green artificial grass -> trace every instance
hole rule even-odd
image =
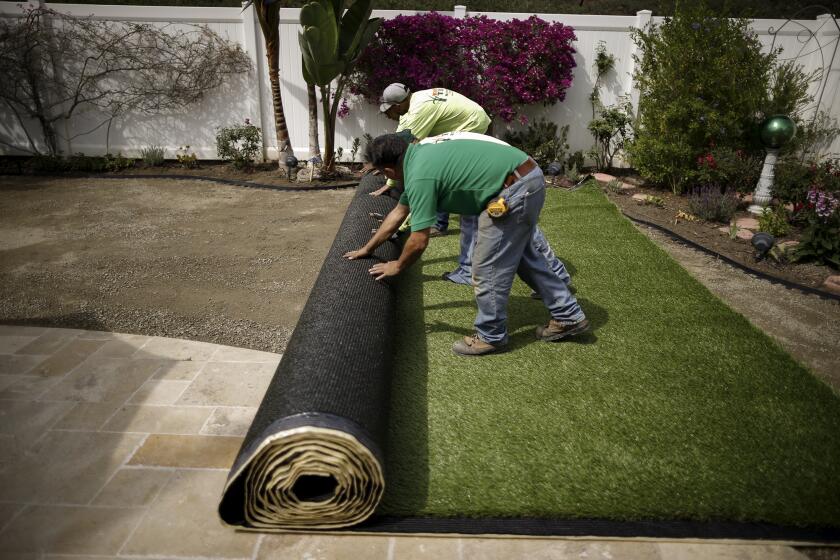
[[[840,399],[770,339],[721,302],[635,228],[592,184],[574,193],[550,189],[540,223],[555,250],[571,271],[578,299],[594,328],[591,334],[557,344],[535,341],[534,328],[549,318],[541,302],[529,298],[530,290],[517,278],[508,310],[512,352],[478,358],[455,357],[451,343],[472,331],[475,307],[471,289],[440,280],[440,274],[455,267],[459,235],[433,239],[423,258],[402,280],[386,467],[386,495],[378,513],[399,516],[580,518],[762,521],[791,525],[840,525]]]

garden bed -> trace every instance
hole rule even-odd
[[[69,177],[94,175],[117,178],[140,175],[151,176],[171,175],[189,177],[218,179],[224,181],[244,182],[283,188],[321,188],[328,186],[339,188],[357,184],[360,175],[359,164],[338,164],[336,176],[328,179],[321,178],[317,175],[310,181],[311,169],[302,163],[289,181],[285,167],[278,167],[276,162],[257,163],[248,168],[238,169],[229,163],[216,160],[202,160],[194,167],[188,167],[174,161],[169,161],[153,166],[138,162],[131,166],[116,170],[96,171],[84,171],[84,165],[77,166],[73,169],[63,172],[50,169],[40,169],[26,158],[3,157],[0,163],[0,174],[41,176],[56,174]],[[97,158],[85,158],[92,166]],[[114,167],[120,166],[115,163]]]
[[[676,217],[679,212],[688,213],[688,200],[685,196],[677,195],[658,189],[646,188],[631,176],[622,179],[626,182],[638,185],[633,189],[628,189],[616,192],[605,189],[609,198],[628,217],[645,221],[673,232],[681,237],[754,270],[792,282],[813,288],[826,289],[824,285],[826,278],[839,273],[828,267],[811,263],[780,263],[768,258],[761,260],[755,260],[755,250],[749,240],[736,238],[732,239],[728,232],[723,232],[719,228],[728,228],[727,224],[702,221],[689,221]],[[661,199],[661,205],[647,204],[633,198],[633,194],[640,194]],[[755,218],[745,210],[747,203],[743,202],[733,219]],[[795,228],[790,235],[777,241],[782,242],[799,238]]]

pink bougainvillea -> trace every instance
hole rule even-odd
[[[517,116],[522,106],[538,103],[551,104],[563,100],[572,82],[572,71],[575,66],[573,41],[577,39],[572,29],[559,23],[550,23],[533,16],[525,20],[498,21],[485,16],[455,18],[432,12],[411,16],[400,16],[384,22],[359,62],[350,84],[351,92],[362,95],[370,102],[376,103],[385,87],[392,82],[404,83],[414,91],[434,87],[446,87],[465,95],[480,104],[493,117],[509,122]]]

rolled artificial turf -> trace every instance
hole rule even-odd
[[[474,358],[454,356],[450,346],[461,336],[472,333],[475,305],[471,288],[440,280],[441,274],[454,268],[458,234],[433,239],[423,258],[403,277],[399,290],[397,333],[385,467],[386,490],[377,515],[403,517],[738,521],[800,526],[840,527],[840,397],[740,315],[731,310],[635,228],[593,185],[574,192],[550,189],[540,223],[556,252],[571,272],[578,299],[593,326],[591,334],[558,343],[537,342],[533,330],[549,318],[541,302],[529,298],[530,289],[517,279],[509,305],[510,353]]]

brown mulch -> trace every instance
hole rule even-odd
[[[728,227],[729,224],[701,221],[695,222],[677,218],[678,212],[689,213],[687,197],[673,194],[667,191],[645,187],[640,179],[633,177],[622,177],[623,181],[637,185],[635,189],[616,192],[604,189],[608,197],[628,217],[643,220],[667,229],[690,241],[752,269],[780,278],[806,286],[825,290],[824,281],[828,277],[839,273],[828,267],[811,263],[779,263],[769,258],[757,261],[750,241],[730,238],[729,234],[718,230],[722,227]],[[644,204],[631,197],[638,193],[659,197],[664,201],[662,207],[651,204]],[[742,203],[733,219],[756,217],[746,211],[747,203]],[[799,233],[796,229],[784,238],[777,239],[777,243],[798,239]]]

